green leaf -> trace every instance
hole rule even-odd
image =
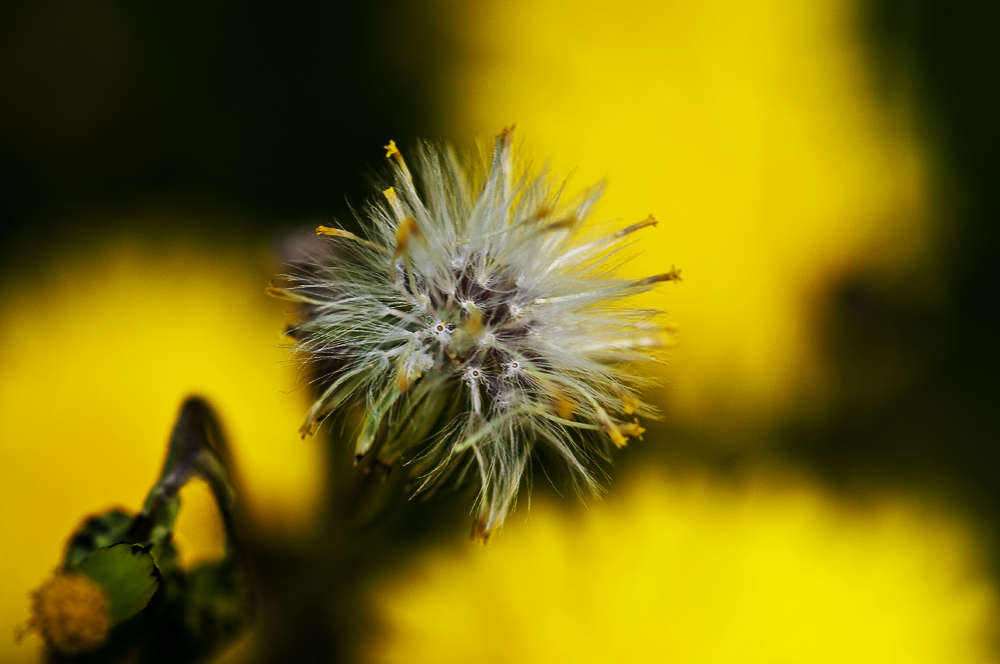
[[[143,609],[156,593],[160,583],[160,573],[148,548],[135,544],[122,542],[111,546],[98,549],[78,567],[77,571],[85,575],[101,587],[109,597],[111,618],[114,625],[131,617]]]

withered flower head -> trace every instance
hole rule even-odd
[[[308,435],[334,410],[343,406],[361,407],[365,414],[355,446],[358,461],[369,458],[384,466],[405,462],[423,490],[445,482],[475,481],[480,486],[474,537],[483,541],[506,518],[532,455],[538,455],[546,469],[561,466],[577,485],[599,490],[591,474],[596,461],[644,432],[635,416],[652,414],[635,393],[647,381],[640,369],[669,338],[653,311],[632,307],[624,300],[680,276],[674,271],[636,280],[614,276],[631,234],[656,224],[653,218],[616,230],[584,223],[604,189],[600,184],[567,201],[563,183],[517,171],[512,164],[511,133],[507,130],[497,137],[489,164],[469,167],[448,150],[422,145],[412,172],[393,141],[387,147],[394,178],[381,203],[369,205],[361,222],[363,237],[338,228],[318,227],[326,242],[325,255],[303,264],[269,292],[300,304],[301,316],[290,332],[305,360],[315,365],[317,396],[302,430]]]

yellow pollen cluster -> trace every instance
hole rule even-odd
[[[71,654],[86,652],[95,649],[103,643],[112,626],[110,614],[110,602],[106,594],[98,585],[82,574],[68,573],[58,573],[34,593],[32,626],[37,628],[51,645],[62,653]]]

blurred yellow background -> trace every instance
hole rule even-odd
[[[291,537],[306,529],[318,506],[320,468],[324,460],[323,447],[296,434],[308,403],[281,337],[282,319],[278,304],[264,294],[270,264],[263,252],[259,257],[206,250],[181,241],[162,239],[153,246],[147,241],[113,241],[94,253],[65,259],[55,269],[11,282],[0,296],[4,324],[0,334],[0,506],[0,589],[0,661],[33,661],[41,643],[34,635],[21,646],[14,645],[15,627],[28,621],[29,593],[59,566],[67,538],[85,517],[116,506],[137,512],[159,474],[172,427],[184,397],[200,393],[216,406],[230,439],[242,509],[273,537]],[[178,546],[189,565],[219,552],[221,530],[207,489],[196,484],[181,496],[188,500],[179,517]]]
[[[996,633],[997,591],[985,574],[975,546],[960,522],[925,505],[882,497],[873,503],[846,500],[818,489],[807,479],[773,467],[728,480],[697,474],[641,473],[588,511],[568,509],[564,501],[535,501],[528,516],[512,519],[496,543],[485,548],[459,546],[432,553],[379,583],[375,591],[383,631],[363,647],[370,662],[680,662],[699,664],[798,662],[823,663],[972,663],[997,661],[989,646]]]
[[[766,421],[822,391],[824,375],[815,349],[815,299],[828,283],[859,261],[894,266],[916,259],[927,245],[924,169],[906,106],[879,97],[859,39],[857,8],[850,1],[775,1],[747,4],[718,0],[687,2],[519,0],[447,4],[447,15],[461,55],[448,68],[440,103],[454,134],[465,142],[516,122],[527,150],[538,165],[551,156],[556,170],[571,171],[578,187],[606,178],[609,186],[598,215],[632,224],[652,213],[662,224],[640,240],[644,252],[633,268],[644,276],[680,267],[684,286],[659,289],[658,305],[679,330],[681,342],[664,373],[669,385],[662,401],[670,416],[700,427],[749,427]]]

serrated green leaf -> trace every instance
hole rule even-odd
[[[98,549],[79,566],[77,570],[99,585],[108,594],[112,623],[117,624],[131,617],[143,609],[156,593],[160,582],[160,573],[148,548],[135,544],[122,542],[111,546]]]

